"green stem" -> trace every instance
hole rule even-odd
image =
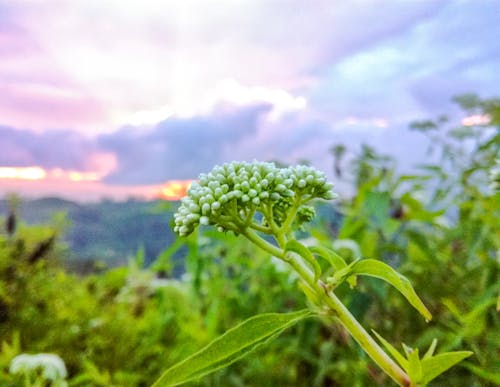
[[[319,281],[315,281],[313,273],[295,260],[290,260],[289,262],[299,275],[328,307],[336,313],[336,318],[345,328],[377,365],[397,383],[401,386],[410,386],[410,381],[408,376],[385,352],[362,326],[332,291],[327,292],[323,284]]]
[[[265,251],[269,253],[274,256],[284,259],[284,251],[276,246],[275,246],[268,242],[263,239],[252,230],[247,228],[239,232],[252,242]]]
[[[287,233],[289,229],[289,228],[293,221],[297,213],[298,209],[300,206],[300,197],[299,199],[295,201],[292,207],[290,208],[286,219],[282,225],[280,229],[281,232]]]
[[[266,234],[272,234],[272,230],[268,227],[260,225],[254,222],[253,222],[251,223],[250,223],[249,227],[251,227],[251,228]]]
[[[286,256],[284,250],[269,243],[263,239],[252,230],[246,229],[240,233],[262,249],[277,257],[282,259],[290,264],[308,286],[317,296],[321,300],[336,314],[336,318],[347,330],[363,349],[377,365],[399,385],[406,387],[410,386],[410,381],[409,377],[385,352],[362,326],[332,291],[328,292],[325,288],[321,281],[314,281],[314,275],[308,267],[300,260],[292,258]]]
[[[410,386],[410,381],[409,377],[383,350],[360,324],[340,300],[336,296],[333,292],[325,293],[324,301],[337,315],[336,317],[374,362],[400,386]]]
[[[272,203],[268,206],[266,206],[262,209],[266,209],[263,212],[263,214],[269,225],[269,226],[275,235],[279,234],[279,229],[274,220],[273,207]]]

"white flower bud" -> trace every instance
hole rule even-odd
[[[202,213],[203,215],[207,215],[209,212],[211,208],[210,204],[208,203],[204,203],[202,207]]]

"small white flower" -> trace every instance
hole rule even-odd
[[[28,354],[21,354],[12,359],[9,370],[10,374],[23,374],[32,372],[38,369],[42,370],[42,376],[47,380],[55,381],[65,379],[67,376],[67,372],[64,361],[59,356],[54,354],[41,353],[32,355]]]

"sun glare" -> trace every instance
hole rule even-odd
[[[159,195],[161,199],[168,200],[179,200],[186,195],[189,188],[193,182],[193,180],[174,180],[168,182],[160,189],[160,193]]]
[[[97,181],[104,177],[100,174],[95,172],[84,172],[69,170],[65,170],[58,168],[48,170],[40,167],[0,167],[0,179],[36,180],[67,180],[76,182],[87,181]]]
[[[12,179],[33,180],[37,180],[44,179],[47,175],[46,171],[39,167],[0,167],[0,179]]]

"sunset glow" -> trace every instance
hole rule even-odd
[[[160,192],[160,198],[166,200],[179,200],[186,195],[188,190],[193,182],[193,180],[175,180],[167,182],[161,189]]]
[[[48,170],[38,167],[0,167],[0,179],[36,180],[67,180],[75,182],[88,181],[97,181],[104,177],[100,174],[95,172],[85,172],[69,170],[63,170],[59,168]]]
[[[47,175],[45,170],[39,167],[0,167],[0,179],[12,179],[33,180],[37,180],[44,179]]]
[[[499,1],[382,1],[383,5],[368,1],[295,2],[251,1],[212,2],[205,8],[195,1],[79,0],[53,1],[0,1],[0,196],[14,191],[31,197],[48,195],[98,199],[102,197],[126,199],[129,195],[154,199],[176,200],[185,193],[190,181],[211,166],[234,160],[276,160],[290,165],[306,159],[314,167],[331,173],[330,147],[340,143],[353,152],[365,143],[395,158],[402,169],[426,159],[424,139],[419,145],[402,127],[415,120],[442,114],[461,126],[481,128],[497,123],[480,105],[461,114],[450,100],[467,92],[481,99],[497,96],[500,73],[497,69]],[[462,36],[466,24],[469,39],[450,38]]]

